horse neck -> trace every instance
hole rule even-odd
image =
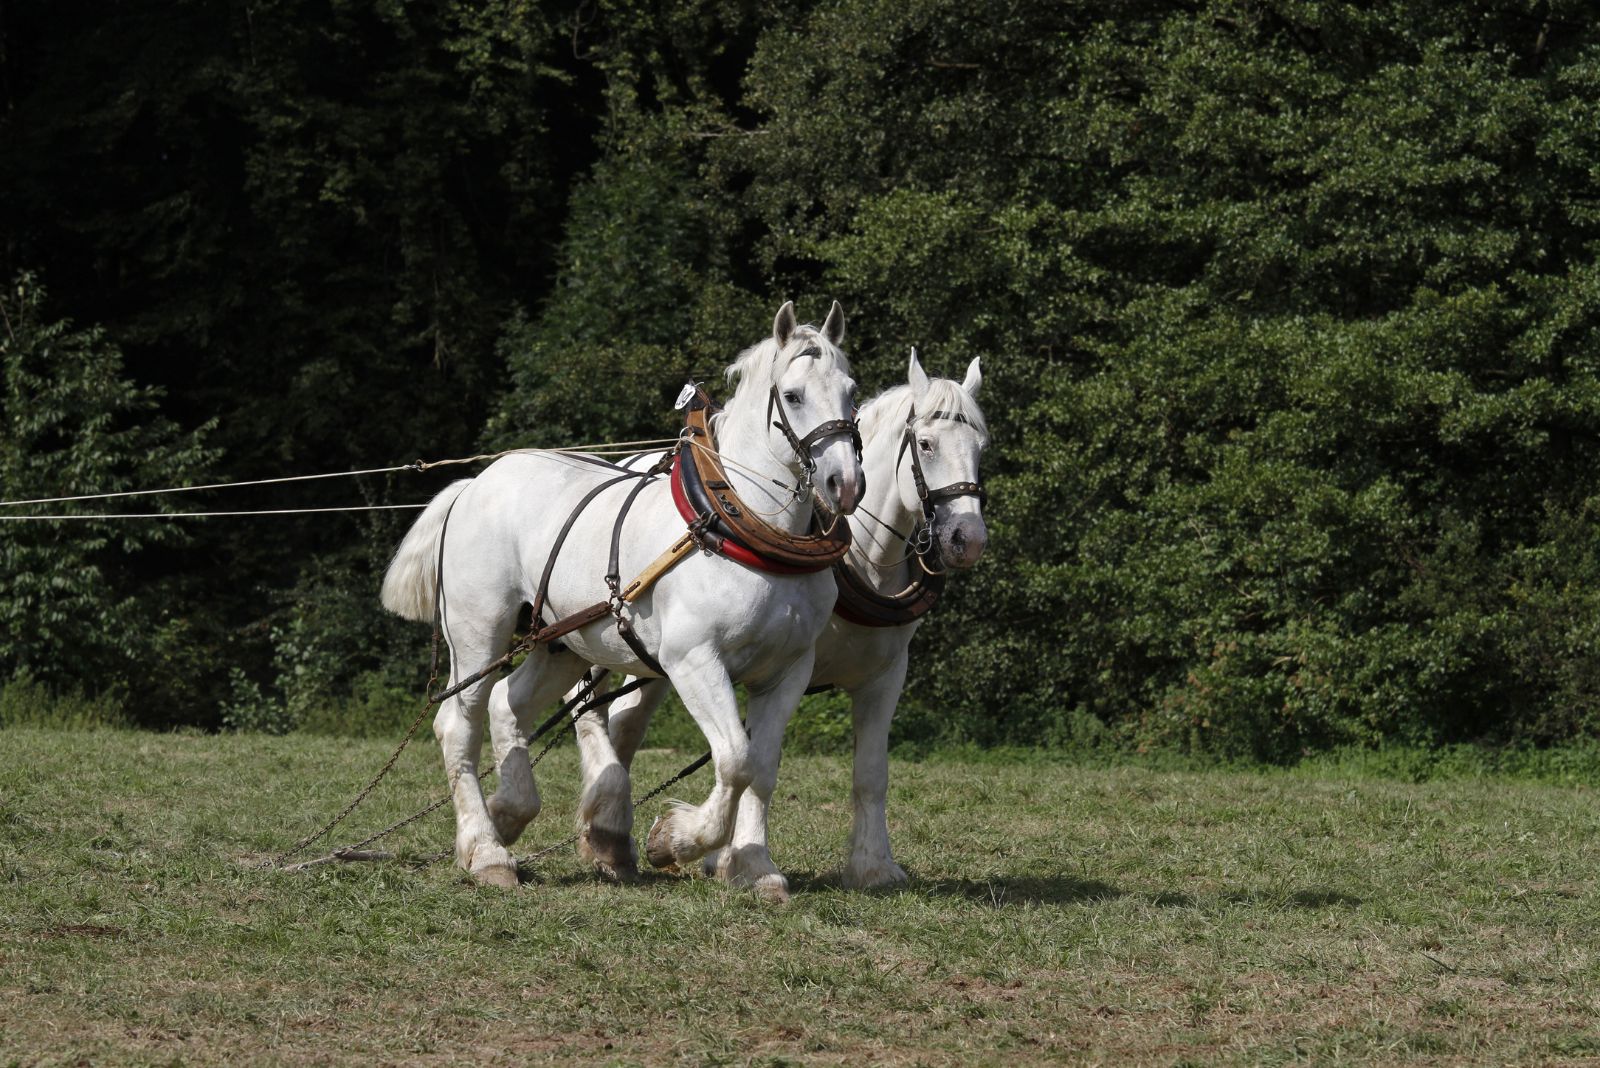
[[[906,588],[913,576],[913,563],[908,558],[909,550],[902,535],[909,533],[920,516],[905,507],[899,487],[898,468],[899,433],[881,433],[864,442],[863,463],[866,491],[852,527],[852,542],[848,558],[853,569],[880,593],[894,593]]]
[[[805,534],[811,525],[812,507],[810,493],[797,498],[790,490],[798,480],[798,462],[791,467],[773,453],[762,412],[747,412],[730,403],[715,428],[718,450],[724,461],[724,469],[735,492],[748,509],[772,526],[791,534]]]

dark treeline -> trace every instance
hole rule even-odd
[[[834,297],[846,304],[856,376],[869,391],[900,381],[910,344],[937,374],[984,357],[991,550],[924,629],[898,731],[906,738],[1174,747],[1275,760],[1347,742],[1568,741],[1600,725],[1600,35],[1578,0],[1440,3],[843,0],[785,5],[620,3],[6,0],[0,6],[1,487],[5,499],[372,467],[493,448],[654,436],[673,427],[670,399],[687,375],[705,379],[764,332],[783,298],[818,319]],[[149,724],[328,727],[413,698],[426,662],[426,631],[384,616],[374,591],[407,513],[239,520],[0,524],[0,672],[11,695],[86,694]],[[420,501],[443,480],[399,474],[170,498],[165,507],[274,507]]]

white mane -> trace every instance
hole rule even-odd
[[[814,348],[819,351],[820,371],[826,373],[835,369],[849,373],[848,361],[843,352],[829,341],[818,329],[807,324],[796,327],[787,345],[780,350],[774,337],[770,337],[743,351],[726,370],[726,380],[735,386],[730,405],[753,394],[758,400],[769,391],[788,364]]]
[[[868,401],[857,413],[863,440],[871,440],[881,430],[896,434],[909,417],[915,400],[918,422],[937,411],[960,413],[976,431],[985,445],[989,440],[986,421],[977,401],[953,379],[931,378],[926,392],[919,398],[914,398],[910,385],[894,386]]]

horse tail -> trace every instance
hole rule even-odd
[[[382,603],[385,608],[407,619],[425,621],[433,619],[437,590],[440,542],[448,515],[457,498],[471,480],[463,479],[453,483],[435,496],[404,537],[384,577],[381,594]]]

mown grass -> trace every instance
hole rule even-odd
[[[1479,777],[1421,784],[1327,771],[1201,773],[948,756],[895,764],[890,813],[900,858],[916,878],[904,890],[844,893],[832,879],[848,820],[848,767],[837,757],[786,760],[772,838],[797,894],[780,908],[705,879],[649,876],[637,887],[600,886],[566,853],[542,865],[517,892],[479,890],[446,866],[336,865],[296,874],[253,871],[248,862],[282,849],[343,804],[389,752],[388,743],[318,738],[8,730],[0,744],[0,1064],[369,1063],[1010,1064],[1566,1064],[1600,1059],[1600,896],[1594,886],[1600,813],[1593,788]],[[422,741],[351,823],[366,829],[414,810],[441,790],[432,744]],[[575,770],[567,748],[541,766],[546,807],[522,851],[565,836]],[[418,855],[449,843],[443,813],[400,838],[400,850]],[[641,787],[677,768],[685,754],[643,753]],[[699,798],[703,776],[675,792]]]

